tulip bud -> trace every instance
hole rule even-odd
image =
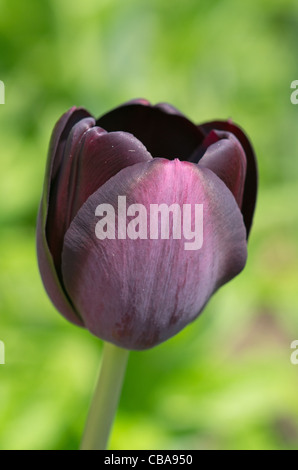
[[[73,323],[87,328],[98,337],[123,348],[139,350],[152,347],[170,338],[195,319],[218,288],[236,276],[245,266],[247,254],[247,240],[251,225],[255,206],[257,185],[257,169],[253,150],[249,141],[241,129],[230,121],[217,121],[196,125],[169,104],[150,105],[146,100],[134,100],[115,109],[96,120],[84,109],[74,107],[60,118],[52,134],[42,199],[39,212],[37,230],[37,247],[39,267],[46,291],[59,312]]]

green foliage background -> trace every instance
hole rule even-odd
[[[55,122],[71,105],[82,105],[98,116],[130,98],[143,97],[153,102],[170,102],[196,122],[230,117],[244,128],[254,144],[259,163],[260,187],[256,216],[250,238],[248,264],[240,276],[220,290],[211,300],[202,316],[173,339],[152,350],[131,354],[119,410],[110,443],[111,449],[298,449],[298,367],[290,364],[291,342],[298,338],[297,237],[298,108],[290,102],[290,83],[297,78],[298,3],[291,0],[189,0],[185,1],[147,0],[86,0],[82,2],[67,0],[0,0],[0,79],[6,84],[6,104],[0,106],[0,339],[5,342],[6,364],[0,366],[0,449],[74,449],[78,447],[101,357],[102,342],[84,330],[68,323],[57,313],[45,294],[38,272],[35,251],[35,221],[41,192],[49,138]]]

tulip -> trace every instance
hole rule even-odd
[[[252,222],[257,193],[257,168],[253,149],[244,132],[230,120],[209,122],[199,125],[194,124],[176,109],[168,104],[151,105],[147,100],[137,99],[120,106],[97,119],[84,109],[74,107],[61,117],[54,129],[50,144],[43,193],[37,222],[37,250],[40,272],[46,291],[59,312],[70,321],[85,328],[105,342],[105,359],[87,423],[82,449],[105,448],[119,396],[127,358],[124,352],[151,348],[175,335],[199,315],[212,295],[223,285],[239,274],[245,265],[247,256],[247,242]],[[169,237],[144,237],[138,233],[136,219],[146,232],[151,222],[133,218],[133,236],[127,238],[117,206],[120,197],[131,208],[141,207],[147,215],[152,207],[202,208],[202,239],[196,245],[197,249],[185,249],[190,234],[197,235],[196,216],[191,212],[182,219],[190,224],[180,237],[175,237],[173,227]],[[115,226],[103,233],[103,220],[98,216],[106,216],[106,223],[114,222]],[[126,216],[136,213],[127,211]]]
[[[120,106],[96,120],[84,109],[74,107],[61,117],[52,133],[43,194],[38,219],[37,246],[40,271],[47,293],[58,310],[71,322],[87,328],[96,336],[123,348],[136,350],[153,347],[174,335],[197,317],[215,291],[238,274],[245,265],[247,253],[247,239],[251,226],[256,197],[256,162],[250,142],[241,129],[230,121],[217,121],[196,125],[169,104],[150,105],[147,101],[139,99]],[[204,204],[204,239],[202,248],[196,252],[183,249],[185,240],[97,239],[95,233],[95,208],[104,202],[115,207],[118,195],[126,196],[130,203],[139,203],[147,207],[151,204]]]

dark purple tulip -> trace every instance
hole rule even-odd
[[[250,142],[241,129],[230,121],[218,121],[196,125],[169,104],[150,105],[148,101],[140,99],[125,104],[100,117],[97,121],[84,109],[74,107],[61,117],[54,129],[50,145],[43,195],[38,218],[37,235],[38,260],[41,274],[47,293],[58,310],[69,320],[88,329],[96,336],[127,349],[145,349],[156,345],[174,335],[197,317],[215,291],[238,274],[245,265],[247,253],[247,239],[251,226],[256,199],[257,173],[255,158]],[[110,204],[116,209],[118,195],[126,196],[128,204],[143,204],[147,209],[152,204],[204,204],[204,240],[201,250],[184,250],[185,239],[98,239],[95,234],[96,223],[95,208],[102,203]]]

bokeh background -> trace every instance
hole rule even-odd
[[[5,343],[6,365],[0,365],[0,449],[74,449],[78,448],[101,358],[102,342],[84,330],[66,322],[56,311],[46,296],[38,273],[35,250],[35,222],[42,187],[48,143],[54,123],[71,105],[82,105],[98,116],[121,103],[136,97],[144,97],[153,102],[170,102],[196,122],[231,118],[245,129],[253,143],[258,157],[260,186],[257,209],[249,244],[248,265],[239,277],[221,289],[211,300],[201,317],[173,339],[149,351],[131,353],[122,396],[110,443],[110,449],[298,449],[298,366],[291,364],[291,342],[298,338],[298,292],[297,279],[298,243],[297,178],[298,174],[298,107],[290,103],[290,83],[297,78],[298,2],[289,0],[194,0],[180,1],[152,0],[86,0],[80,3],[69,0],[0,0],[0,79],[6,84],[6,104],[0,106],[0,339]]]

